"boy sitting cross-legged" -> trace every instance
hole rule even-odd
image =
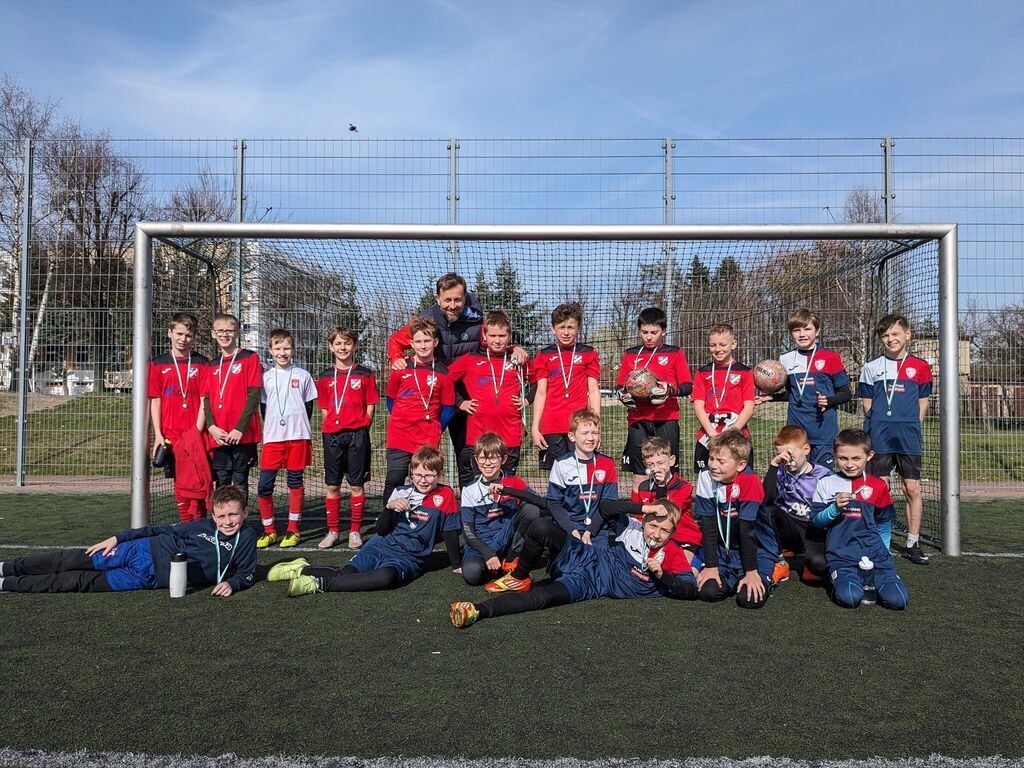
[[[430,556],[438,540],[443,536],[451,562],[458,567],[458,543],[459,515],[454,493],[449,486],[437,484],[444,465],[443,456],[434,448],[425,446],[412,455],[410,465],[411,484],[398,487],[393,492],[376,525],[376,533],[344,567],[313,567],[304,559],[280,563],[270,568],[267,581],[290,581],[288,595],[294,597],[328,591],[365,591],[394,588],[410,582],[421,574],[424,561]]]
[[[212,596],[227,597],[252,585],[257,561],[255,532],[243,525],[247,515],[244,490],[237,486],[225,486],[214,490],[211,499],[213,510],[212,519],[204,518],[192,522],[129,529],[85,549],[66,549],[0,562],[0,591],[42,593],[65,592],[101,592],[168,588],[172,556],[179,552],[187,556],[187,584],[192,587],[205,587],[213,584]]]
[[[839,433],[834,444],[837,473],[824,478],[817,484],[812,505],[813,524],[826,530],[825,550],[834,601],[842,607],[856,608],[864,596],[865,578],[872,578],[877,594],[877,601],[885,607],[896,610],[906,609],[909,597],[906,588],[896,571],[889,545],[894,508],[885,480],[867,474],[866,469],[873,456],[869,436],[863,430],[847,429]],[[872,571],[871,577],[865,576],[866,571]]]
[[[462,574],[467,584],[477,586],[483,584],[503,570],[511,570],[522,545],[527,527],[540,516],[540,510],[536,504],[520,501],[521,497],[510,495],[510,491],[533,493],[524,480],[517,476],[505,473],[502,468],[507,457],[508,449],[501,437],[494,433],[485,433],[478,438],[473,448],[475,461],[479,468],[479,473],[474,481],[464,486],[461,494],[462,530],[466,545],[462,562]]]
[[[455,627],[464,628],[480,620],[599,598],[648,598],[664,596],[680,599],[695,599],[697,592],[696,583],[685,556],[670,539],[679,517],[679,509],[664,499],[653,503],[641,521],[602,505],[599,512],[615,539],[606,547],[591,546],[569,535],[549,519],[539,519],[530,526],[518,565],[513,572],[494,582],[491,591],[504,591],[519,594],[505,594],[481,603],[457,602],[450,605],[450,619]],[[549,550],[553,580],[534,585],[530,574],[538,565],[545,549]]]

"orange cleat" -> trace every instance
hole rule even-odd
[[[790,575],[790,566],[786,560],[780,560],[775,565],[771,579],[771,584],[776,585],[788,580]]]
[[[483,586],[484,590],[490,593],[513,592],[524,592],[529,590],[532,585],[532,579],[529,575],[524,579],[518,579],[509,574],[505,575]]]

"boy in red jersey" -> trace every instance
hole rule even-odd
[[[335,359],[334,365],[320,373],[317,381],[318,405],[322,412],[322,427],[326,497],[325,501],[327,533],[318,546],[322,549],[333,547],[340,538],[340,485],[346,477],[351,489],[351,508],[348,547],[355,549],[362,545],[360,529],[365,507],[364,487],[370,475],[371,459],[370,427],[379,398],[374,377],[369,369],[353,362],[359,335],[353,330],[336,326],[327,338],[328,346]]]
[[[676,472],[676,457],[667,441],[656,436],[645,440],[641,446],[641,454],[649,475],[632,494],[630,513],[638,516],[642,514],[642,505],[649,505],[660,499],[667,499],[675,504],[681,512],[677,526],[671,537],[691,561],[702,543],[702,534],[692,512],[693,486]]]
[[[209,436],[208,443],[213,450],[211,461],[216,488],[235,484],[248,492],[249,471],[257,461],[257,446],[262,438],[258,412],[261,398],[263,369],[258,354],[238,347],[239,321],[234,315],[220,313],[214,316],[212,334],[220,353],[219,358],[210,362],[203,393],[204,416]]]
[[[550,470],[556,460],[572,451],[568,438],[570,415],[580,409],[588,408],[595,414],[600,414],[600,364],[597,350],[590,346],[576,342],[582,323],[582,309],[577,302],[560,304],[551,314],[551,327],[556,343],[541,350],[534,358],[531,378],[537,384],[533,405],[532,436],[534,445],[539,449],[540,468]]]
[[[709,329],[708,346],[712,362],[699,368],[694,378],[692,398],[694,412],[699,424],[694,452],[694,469],[698,474],[708,468],[708,447],[710,438],[731,428],[740,432],[749,439],[750,434],[747,425],[754,411],[755,399],[755,389],[752,369],[734,359],[734,354],[737,344],[734,328],[727,324],[718,324]],[[753,463],[752,445],[747,463],[752,469]]]
[[[648,307],[640,313],[637,322],[642,344],[628,349],[624,352],[618,378],[618,397],[627,409],[628,434],[622,457],[622,471],[633,473],[633,492],[637,490],[647,473],[640,447],[646,439],[657,436],[667,441],[671,447],[671,456],[677,456],[679,449],[679,410],[677,398],[688,396],[693,388],[685,354],[680,347],[663,343],[668,322],[665,313],[658,307]],[[636,369],[649,369],[657,378],[657,383],[649,398],[636,399],[624,386],[629,375]]]
[[[191,350],[198,322],[195,316],[187,313],[175,313],[170,320],[167,333],[170,344],[169,351],[153,358],[150,364],[148,394],[150,401],[150,416],[154,434],[153,454],[162,444],[170,448],[163,466],[165,477],[175,479],[175,446],[183,435],[194,427],[202,431],[204,424],[202,409],[202,393],[205,383],[208,358]],[[206,515],[205,493],[203,498],[194,498],[175,483],[175,498],[180,520],[186,522],[200,519]]]
[[[413,356],[405,368],[391,372],[386,391],[386,403],[390,415],[386,429],[386,475],[384,489],[385,504],[395,488],[406,483],[411,457],[423,446],[438,448],[442,433],[455,411],[455,391],[447,367],[435,360],[434,352],[439,340],[437,326],[430,320],[418,319],[409,324]]]
[[[453,383],[462,382],[469,396],[458,407],[469,414],[466,435],[466,446],[457,458],[460,484],[464,487],[471,483],[478,473],[474,456],[474,446],[481,435],[492,431],[499,435],[507,449],[503,471],[511,474],[515,473],[519,462],[523,431],[522,411],[525,406],[525,383],[528,379],[528,363],[520,365],[511,350],[511,325],[506,314],[501,311],[487,312],[483,322],[483,334],[484,348],[457,358],[448,369]]]

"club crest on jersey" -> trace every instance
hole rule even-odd
[[[231,374],[237,374],[241,373],[242,367],[242,363],[236,363],[231,366]]]
[[[362,381],[358,379],[355,379],[350,382],[350,389],[357,390],[361,389]]]
[[[580,354],[574,354],[572,359],[572,363],[575,364],[582,364],[583,360],[583,356]]]
[[[916,368],[912,367],[907,367],[909,368],[905,368],[905,373],[908,378],[914,378],[916,372]]]
[[[823,369],[825,365],[825,361],[820,359],[815,361],[815,369],[819,371],[823,370]]]
[[[468,330],[467,332],[463,332],[460,338],[460,340],[464,341],[468,340],[469,336]]]
[[[739,374],[731,374],[729,377],[729,383],[733,385],[738,385],[741,378]]]
[[[291,388],[296,389],[294,388],[299,388],[300,383],[298,379],[291,379]]]
[[[433,386],[437,383],[437,378],[434,374],[427,376],[425,381],[428,386]]]
[[[432,497],[432,501],[435,507],[439,507],[443,503],[444,499],[443,495],[439,494],[434,494]]]
[[[864,485],[858,490],[858,494],[865,500],[869,499],[873,492],[872,488],[866,485]]]
[[[733,485],[731,491],[731,498],[735,500],[739,498],[740,492],[738,485]]]
[[[669,359],[667,355],[662,355],[657,357],[657,364],[663,366],[668,365]]]
[[[594,472],[594,477],[595,481],[600,482],[604,482],[606,475],[606,471],[602,469],[599,469]]]

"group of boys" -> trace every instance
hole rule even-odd
[[[469,303],[463,279],[449,274],[438,281],[436,317],[418,317],[389,340],[392,368],[385,392],[387,405],[385,503],[374,536],[344,568],[315,568],[302,559],[275,565],[267,580],[288,580],[290,595],[396,587],[418,576],[437,541],[444,540],[452,568],[497,597],[483,603],[453,603],[450,618],[457,627],[488,617],[600,597],[666,596],[717,602],[734,593],[742,607],[761,608],[775,584],[789,576],[782,549],[804,552],[804,581],[825,581],[837,603],[857,606],[869,581],[877,590],[878,602],[895,609],[906,606],[906,592],[893,566],[888,539],[894,514],[887,484],[867,471],[886,477],[894,467],[903,477],[910,534],[905,552],[914,563],[928,562],[919,547],[921,428],[932,383],[927,362],[906,354],[911,334],[906,318],[890,314],[877,327],[886,354],[864,365],[857,392],[864,405],[866,430],[839,430],[836,408],[851,399],[849,379],[838,354],[819,345],[819,318],[807,310],[796,311],[788,323],[796,349],[781,358],[789,376],[781,394],[757,396],[751,369],[734,359],[737,337],[729,325],[712,326],[707,342],[711,360],[691,377],[683,349],[665,343],[666,315],[658,308],[646,308],[637,319],[641,344],[624,352],[617,396],[627,410],[628,432],[620,467],[633,475],[631,501],[618,501],[617,464],[602,453],[598,352],[578,339],[583,319],[579,304],[562,304],[551,315],[555,343],[530,358],[512,343],[511,323],[502,311],[484,313]],[[238,319],[217,314],[212,327],[220,358],[212,362],[192,351],[196,318],[178,313],[169,324],[170,351],[153,359],[149,383],[155,454],[163,453],[183,524],[205,520],[204,473],[222,491],[234,487],[244,520],[249,472],[262,439],[258,493],[263,532],[253,546],[296,546],[304,497],[303,474],[312,457],[310,418],[315,405],[322,413],[328,532],[319,547],[333,547],[340,538],[341,483],[351,487],[350,548],[362,547],[360,529],[370,468],[369,428],[379,396],[373,372],[355,362],[356,333],[336,327],[326,339],[335,363],[316,378],[294,364],[292,334],[278,328],[269,334],[272,368],[264,372],[256,353],[238,348]],[[771,399],[788,399],[788,416],[764,481],[755,476],[748,423],[757,405]],[[533,403],[531,433],[542,467],[550,471],[547,493],[541,498],[516,476],[527,404]],[[679,398],[690,395],[699,426],[694,447],[695,487],[679,476]],[[439,481],[444,462],[438,447],[448,425],[456,448],[462,499]],[[288,529],[282,538],[275,529],[273,495],[277,471],[286,469],[289,492]],[[635,369],[648,369],[656,380],[647,397],[638,398],[626,384]],[[14,561],[0,566],[0,589],[15,589],[27,565]],[[531,575],[546,551],[553,580],[534,586]],[[106,558],[111,547],[96,545],[74,563]],[[436,359],[442,326],[447,330],[445,360]]]

